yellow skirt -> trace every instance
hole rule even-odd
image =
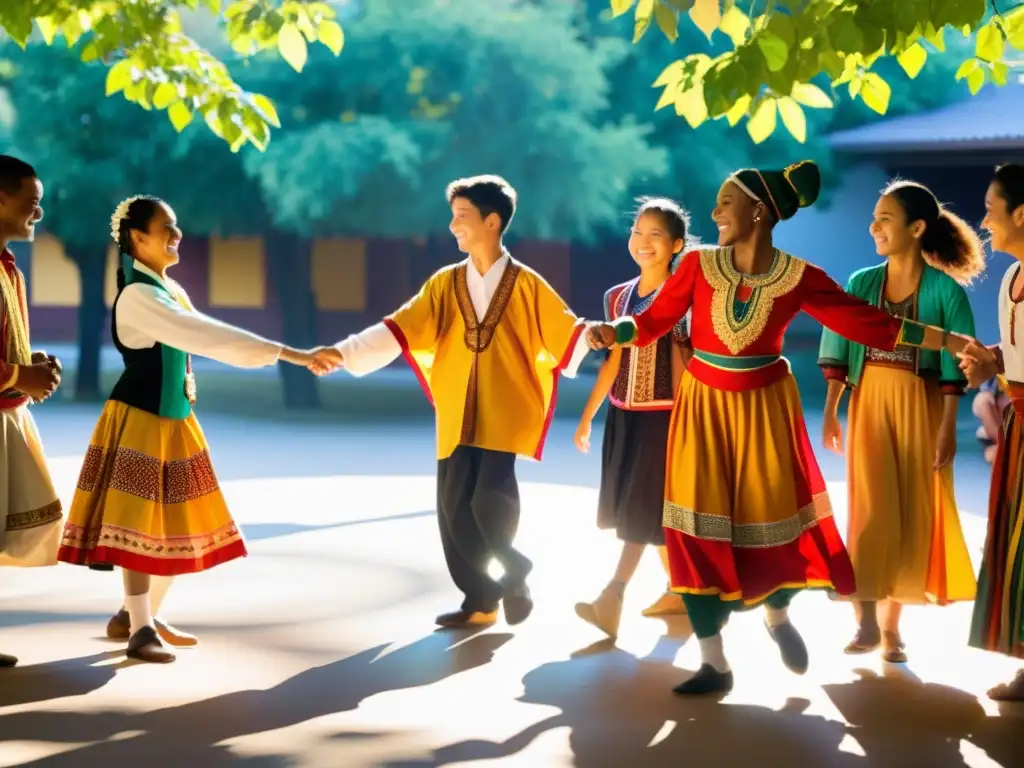
[[[176,575],[201,571],[246,555],[245,543],[228,510],[212,466],[206,440],[194,415],[182,420],[162,418],[115,401],[108,401],[95,428],[78,482],[58,556],[61,561],[81,565],[107,565],[155,575]]]
[[[670,426],[663,521],[673,591],[694,595],[718,595],[721,599],[755,605],[782,589],[833,588],[843,595],[854,590],[853,569],[832,515],[827,489],[808,437],[795,379],[790,375],[759,388],[728,392],[701,382],[688,371],[682,377]]]
[[[937,472],[933,468],[943,409],[943,396],[935,382],[926,381],[909,370],[868,363],[850,402],[847,450],[849,515],[847,543],[855,569],[857,590],[853,598],[872,602],[889,598],[901,603],[920,604],[974,600],[976,592],[976,580],[959,520],[954,493],[952,464]]]

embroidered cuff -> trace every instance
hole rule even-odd
[[[963,396],[966,392],[966,381],[959,380],[961,381],[940,381],[940,392],[945,395]]]
[[[638,335],[638,329],[635,320],[629,316],[625,316],[616,320],[611,324],[615,331],[616,337],[615,343],[619,345],[625,345],[632,344],[636,339]]]
[[[908,319],[903,319],[896,343],[915,347],[921,347],[925,337],[925,330],[930,326]]]
[[[819,361],[819,365],[826,381],[834,380],[846,384],[848,373],[846,366],[836,365],[830,364],[826,362]]]

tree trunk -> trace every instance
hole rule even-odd
[[[75,399],[91,401],[101,399],[100,383],[101,365],[101,351],[106,332],[105,324],[107,313],[104,296],[107,258],[105,246],[99,244],[89,247],[69,248],[69,255],[78,266],[80,275],[81,293],[78,311],[78,341],[79,355],[75,388]]]
[[[293,234],[274,231],[265,236],[265,245],[270,281],[276,295],[284,343],[295,348],[306,349],[317,345],[317,313],[315,297],[311,285],[311,241]],[[305,369],[285,363],[279,363],[286,408],[311,410],[321,408],[321,401],[317,377]]]

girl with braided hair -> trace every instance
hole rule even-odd
[[[121,202],[111,220],[111,234],[119,250],[118,293],[112,308],[112,338],[126,365],[108,400],[92,436],[75,493],[58,556],[63,562],[107,569],[120,566],[124,577],[129,658],[166,664],[176,659],[161,640],[191,645],[195,641],[154,620],[150,591],[152,579],[202,571],[246,555],[246,545],[229,512],[211,463],[208,445],[193,411],[198,392],[191,366],[191,355],[202,355],[236,367],[259,368],[283,361],[312,368],[317,355],[271,342],[197,312],[183,289],[166,274],[177,261],[182,235],[171,207],[155,197],[139,196]],[[161,598],[168,581],[157,586]]]

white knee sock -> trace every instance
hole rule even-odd
[[[702,663],[711,665],[717,672],[724,673],[729,671],[730,667],[725,657],[723,641],[721,634],[717,634],[711,637],[699,639]]]
[[[130,634],[133,635],[140,629],[145,626],[154,626],[151,611],[149,592],[138,595],[126,595],[124,600],[126,610],[128,611],[130,619]]]
[[[151,578],[150,595],[150,603],[153,617],[159,617],[162,613],[162,605],[169,589],[174,578],[170,576],[154,576]]]
[[[775,628],[789,622],[788,612],[788,608],[773,608],[766,605],[766,620],[769,627]]]

